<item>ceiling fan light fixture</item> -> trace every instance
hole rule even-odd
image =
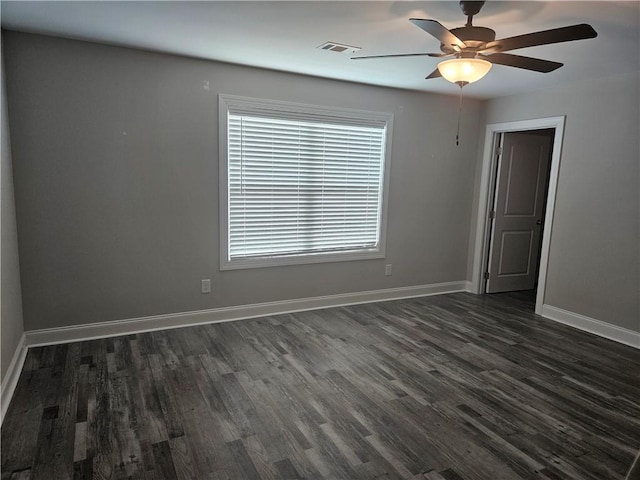
[[[485,60],[477,58],[454,58],[456,59],[447,60],[439,63],[437,67],[442,77],[450,82],[458,84],[465,84],[476,82],[485,76],[491,68],[492,64]]]

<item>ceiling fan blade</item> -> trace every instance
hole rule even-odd
[[[367,56],[351,57],[352,60],[368,59],[381,58],[406,57],[415,56],[428,56],[432,57],[435,56],[439,57],[445,54],[429,53],[407,53],[405,54],[397,54],[377,55]]]
[[[441,76],[439,69],[436,68],[435,70],[428,75],[425,79],[430,79],[442,77]]]
[[[490,49],[497,46],[499,51],[506,51],[535,46],[593,38],[597,36],[597,32],[589,24],[580,24],[569,26],[526,34],[497,40],[487,43],[485,49]]]
[[[412,23],[433,36],[437,39],[444,45],[455,45],[462,49],[466,48],[466,44],[447,29],[441,24],[435,20],[411,18],[410,20]]]
[[[456,54],[454,53],[431,53],[427,56],[431,57],[440,58],[444,57],[453,56]]]
[[[557,69],[563,66],[563,64],[557,62],[522,56],[504,53],[496,53],[489,55],[482,55],[482,58],[494,64],[496,64],[513,67],[544,73],[548,73]]]

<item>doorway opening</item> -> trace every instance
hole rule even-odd
[[[519,292],[518,296],[528,296],[535,299],[535,312],[540,314],[543,306],[548,263],[548,258],[564,123],[564,116],[488,125],[485,140],[478,209],[471,290],[475,293]]]
[[[492,174],[493,182],[489,232],[484,279],[484,293],[522,292],[525,298],[532,296],[534,301],[538,280],[540,253],[554,133],[554,128],[509,132],[499,132],[496,140],[498,145],[496,167]]]

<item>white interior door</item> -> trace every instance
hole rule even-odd
[[[486,290],[487,293],[534,289],[537,277],[540,245],[552,142],[552,137],[534,133],[508,132],[503,134],[502,149],[499,157],[495,188],[496,193],[492,215],[493,219]]]

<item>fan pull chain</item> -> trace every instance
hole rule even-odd
[[[459,134],[460,130],[461,114],[462,108],[463,94],[462,89],[464,85],[461,81],[460,84],[460,94],[459,98],[458,117],[457,121],[456,140],[456,146],[459,146]]]

